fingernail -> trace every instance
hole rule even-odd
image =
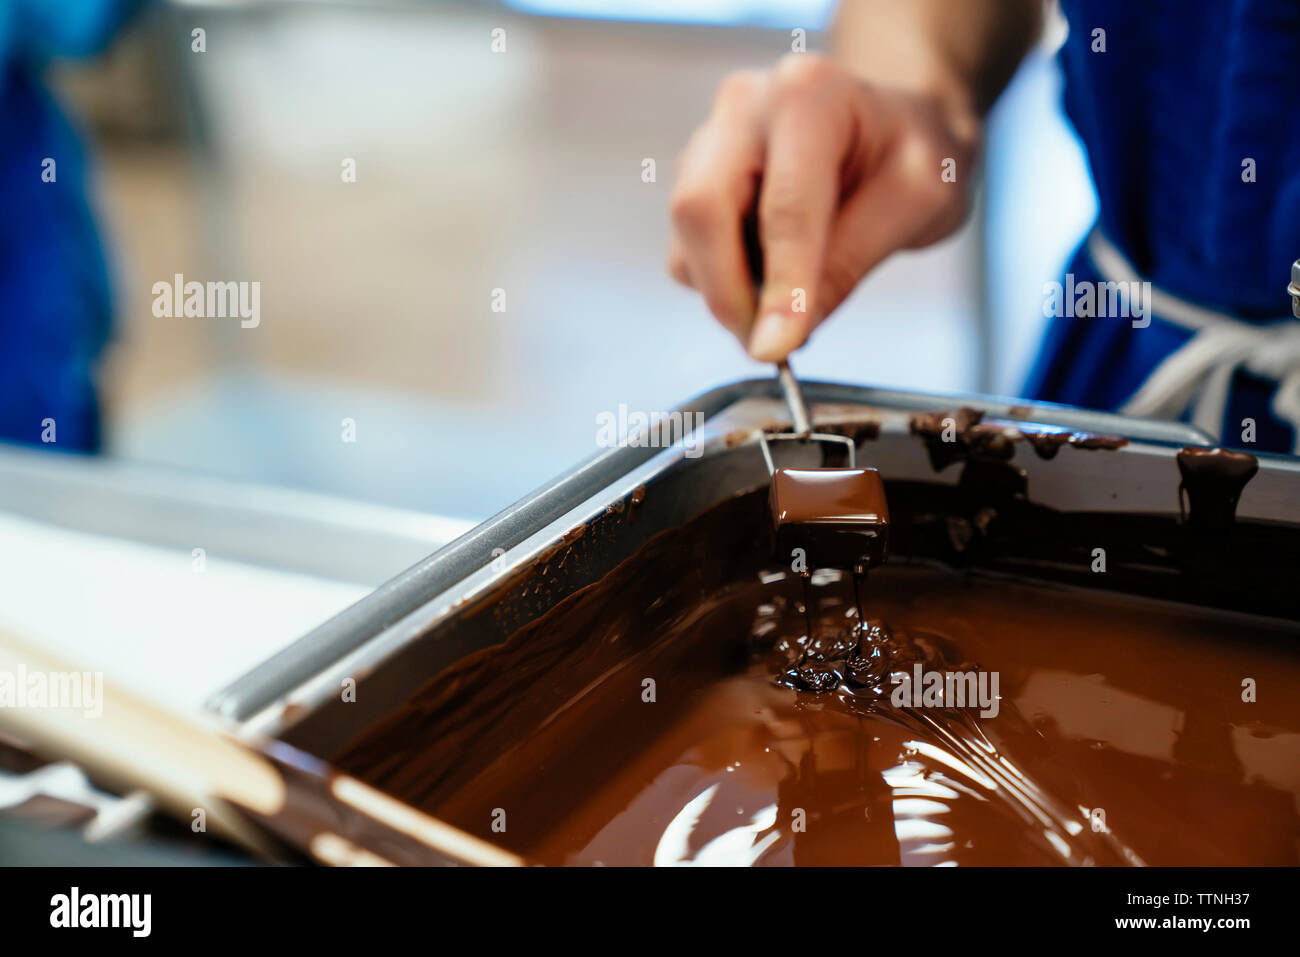
[[[749,343],[748,353],[756,360],[767,362],[775,362],[785,358],[800,345],[798,323],[790,315],[777,311],[770,311],[761,316],[755,324]]]

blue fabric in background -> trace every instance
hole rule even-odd
[[[100,426],[94,378],[96,362],[110,332],[111,294],[104,258],[86,197],[84,156],[74,131],[41,83],[40,72],[51,56],[87,55],[99,51],[140,2],[133,0],[0,0],[0,437],[40,445],[45,420],[54,420],[56,442],[46,448],[91,451],[100,447]],[[55,182],[42,181],[43,164],[47,158],[55,160]]]
[[[1061,0],[1070,33],[1059,57],[1065,74],[1065,109],[1084,142],[1100,204],[1100,226],[1143,277],[1181,299],[1252,321],[1282,320],[1291,314],[1286,289],[1292,261],[1300,257],[1300,124],[1295,118],[1300,96],[1300,1],[1289,0]],[[1040,354],[1025,390],[1028,397],[1114,410],[1135,392],[1148,372],[1190,334],[1161,322],[1158,315],[1149,327],[1135,330],[1128,322],[1106,319],[1050,319]],[[1269,410],[1271,382],[1239,372],[1225,419],[1223,441],[1233,445],[1243,417],[1255,417],[1260,431],[1254,449],[1290,451],[1292,430]],[[1082,249],[1069,268],[1079,280],[1098,278]],[[1093,52],[1094,29],[1105,30],[1106,52]],[[1242,181],[1244,159],[1255,160],[1255,182]]]
[[[1284,290],[1291,261],[1300,256],[1300,124],[1294,119],[1300,72],[1300,0],[1061,0],[1071,31],[1062,51],[1066,109],[1087,148],[1106,234],[1146,278],[1184,299],[1254,320],[1282,319],[1290,309]],[[39,444],[45,419],[56,421],[58,448],[93,450],[101,443],[94,370],[110,332],[111,299],[107,268],[86,200],[84,158],[71,127],[40,82],[40,72],[51,57],[92,54],[103,47],[140,0],[0,0],[0,437]],[[1115,409],[1131,396],[1146,375],[1188,335],[1157,320],[1145,329],[1109,320],[1052,319],[1025,395],[1095,408]],[[1268,410],[1270,383],[1239,373],[1225,423],[1225,440],[1237,433],[1232,424],[1249,415],[1259,423],[1258,448],[1287,449],[1292,431]],[[1079,279],[1096,278],[1082,250],[1071,267]],[[42,160],[57,161],[57,182],[41,182]],[[1256,162],[1256,182],[1242,182],[1242,159]],[[1092,52],[1093,30],[1106,30],[1106,52]]]

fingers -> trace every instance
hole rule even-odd
[[[947,112],[930,99],[863,84],[829,60],[806,54],[788,56],[771,74],[737,74],[724,83],[709,121],[698,131],[684,153],[672,202],[674,234],[669,253],[669,270],[676,280],[700,290],[713,314],[740,339],[754,359],[779,362],[804,343],[816,325],[838,306],[866,273],[895,250],[926,244],[949,234],[963,218],[969,188],[939,174],[945,163],[966,166],[977,146],[977,137],[954,130]],[[763,251],[764,283],[756,298],[745,250],[742,224],[754,205],[756,189],[759,237]]]
[[[953,231],[964,216],[964,203],[954,200],[955,185],[943,181],[939,174],[942,157],[935,154],[930,143],[923,136],[888,134],[888,152],[869,177],[863,178],[848,196],[843,198],[833,226],[819,283],[816,322],[820,322],[844,301],[863,277],[896,250],[926,245]],[[887,122],[877,117],[877,128]]]
[[[675,234],[670,240],[668,259],[668,270],[671,277],[680,284],[689,288],[693,286],[683,247],[679,238]]]
[[[741,73],[728,78],[721,87],[711,117],[692,138],[682,156],[671,203],[674,234],[669,254],[669,269],[674,278],[699,290],[716,319],[745,342],[754,316],[755,295],[744,252],[741,227],[743,215],[753,203],[757,179],[763,159],[763,143],[760,119],[766,79],[756,73]]]
[[[758,212],[764,256],[765,278],[758,305],[758,317],[748,346],[751,356],[762,361],[778,361],[803,344],[821,312],[818,305],[819,283],[840,196],[841,172],[854,134],[854,117],[843,94],[843,78],[828,61],[802,55],[783,62],[774,75],[764,174]]]
[[[891,253],[910,244],[905,240],[911,229],[914,212],[898,191],[899,184],[894,176],[881,175],[868,180],[846,199],[833,225],[826,255],[819,279],[818,313],[815,318],[818,323],[841,305],[863,277]]]

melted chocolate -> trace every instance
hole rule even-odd
[[[843,575],[815,575],[811,608],[805,609],[797,580],[772,564],[765,542],[767,497],[751,492],[652,539],[633,557],[496,645],[461,660],[334,756],[336,765],[426,811],[537,862],[628,864],[695,862],[767,864],[1297,864],[1300,676],[1296,626],[1098,592],[1027,584],[924,565],[890,565],[874,573],[866,624],[858,628]],[[890,675],[924,671],[999,675],[999,711],[989,717],[972,707],[895,704]],[[935,490],[904,484],[888,490],[907,553],[921,554],[952,511]],[[1167,546],[1176,529],[1133,521],[1130,536]],[[1245,680],[1259,680],[1259,701],[1243,701]],[[1038,534],[1055,513],[1034,512]]]

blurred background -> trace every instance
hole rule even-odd
[[[52,64],[50,79],[90,146],[92,194],[115,282],[116,328],[102,376],[108,457],[333,495],[472,521],[488,516],[595,451],[595,415],[604,409],[668,409],[720,382],[768,374],[710,319],[700,299],[666,277],[667,205],[676,157],[728,71],[770,64],[791,49],[792,29],[807,30],[809,51],[827,48],[832,0],[440,0],[426,3],[157,3],[145,8],[101,58]],[[1080,148],[1059,113],[1059,75],[1051,56],[1065,28],[1056,20],[993,113],[979,208],[963,231],[934,249],[891,258],[795,359],[800,376],[933,391],[1015,394],[1038,343],[1043,283],[1056,277],[1095,212]],[[237,321],[154,317],[152,285],[175,275],[261,283],[261,326],[245,329]],[[355,421],[356,442],[340,441],[343,419]],[[492,31],[504,28],[505,52],[492,52]],[[191,51],[195,28],[205,31],[206,52]],[[505,290],[505,312],[491,309],[495,289]],[[645,159],[655,160],[656,181],[641,178]],[[355,160],[355,183],[341,176],[344,160]]]
[[[0,625],[167,704],[193,709],[214,691],[461,533],[596,452],[596,422],[600,412],[667,410],[725,381],[771,375],[712,320],[700,299],[666,276],[667,208],[676,158],[728,72],[775,63],[803,30],[809,52],[828,49],[831,0],[446,0],[396,3],[188,2],[147,2],[101,55],[48,61],[42,73],[88,148],[89,201],[101,231],[113,292],[113,334],[99,373],[104,412],[103,454],[91,457],[0,444]],[[1065,28],[1057,17],[994,111],[974,216],[944,244],[888,260],[795,358],[800,376],[926,391],[1015,394],[1038,344],[1043,282],[1055,279],[1095,213],[1081,148],[1061,117],[1055,51]],[[260,323],[153,315],[154,285],[184,280],[261,283]],[[18,11],[54,19],[81,0],[0,0],[0,39]]]
[[[113,334],[98,375],[104,407],[103,455],[82,456],[0,442],[0,627],[168,706],[196,710],[218,689],[463,532],[596,452],[596,419],[601,412],[667,410],[725,381],[770,375],[709,317],[699,297],[670,281],[664,267],[674,162],[726,73],[774,64],[804,30],[808,51],[827,50],[831,0],[453,0],[393,3],[140,1],[141,11],[100,55],[35,62],[87,146],[89,200],[100,229],[112,284]],[[961,232],[933,249],[892,257],[795,358],[800,376],[925,391],[1015,394],[1039,343],[1043,282],[1055,280],[1095,213],[1081,150],[1059,112],[1060,78],[1053,57],[1065,27],[1056,17],[991,116],[977,209]],[[153,315],[154,285],[185,280],[261,283],[260,323]],[[80,290],[73,269],[26,252],[25,231],[41,225],[57,250],[65,225],[50,216],[19,227],[0,265],[45,276],[38,302],[54,335],[62,312],[48,304],[52,289]],[[0,47],[33,21],[51,33],[81,0],[0,0]],[[40,164],[17,116],[18,139],[0,144],[16,183]],[[9,372],[55,388],[26,359],[10,357]],[[0,316],[25,329],[21,305]]]

